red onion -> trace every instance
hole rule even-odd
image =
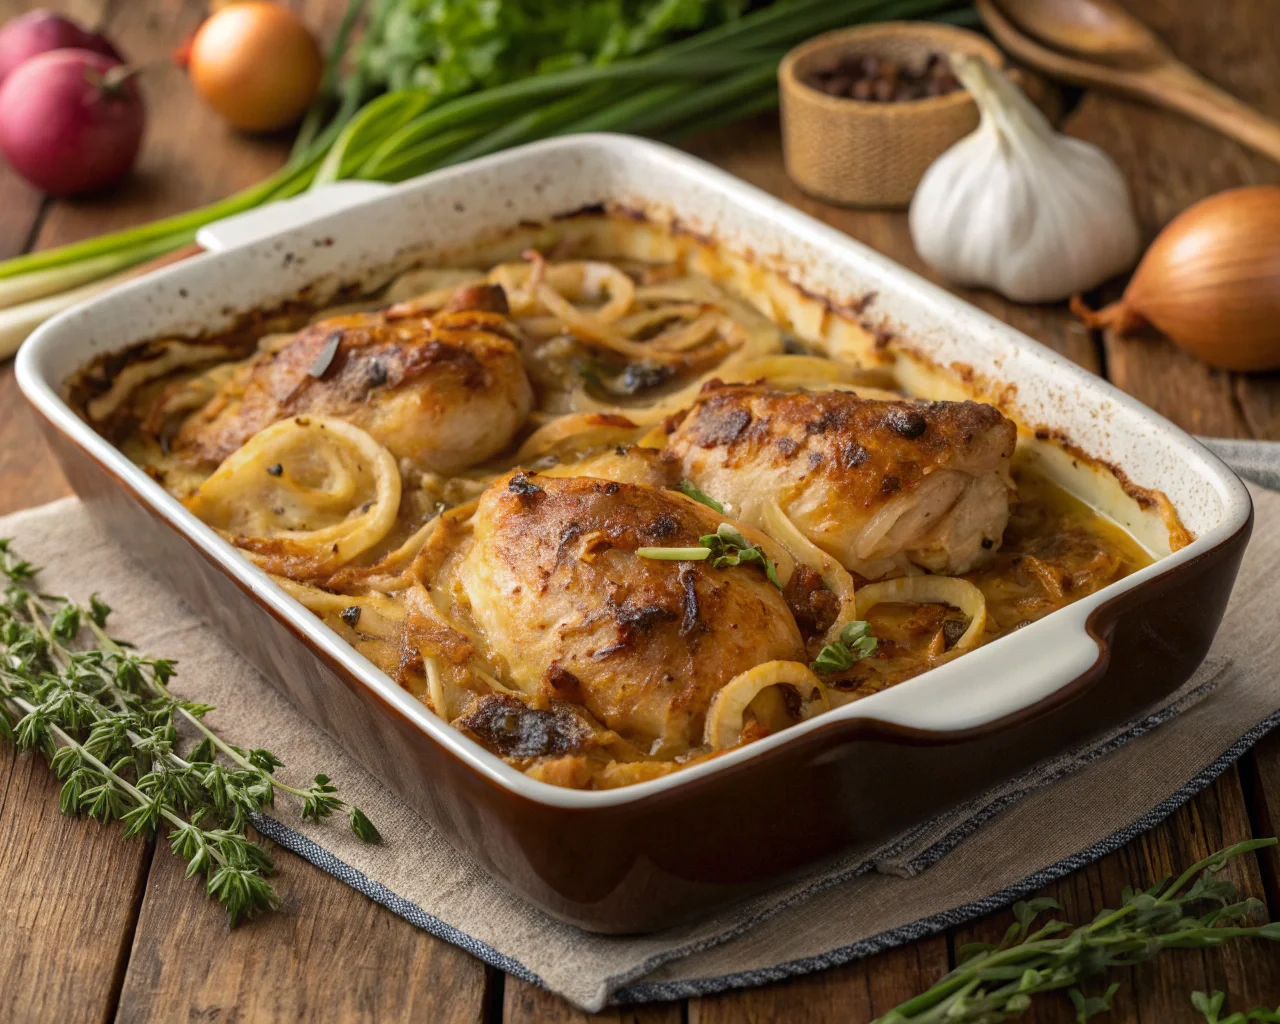
[[[110,57],[118,61],[122,59],[113,46],[102,36],[86,31],[73,21],[51,11],[37,9],[10,20],[0,30],[0,85],[20,64],[39,54],[56,49],[85,49]]]
[[[64,195],[106,187],[122,177],[133,167],[144,131],[145,113],[141,98],[127,68],[112,58],[83,49],[50,51],[26,61],[0,86],[0,150],[15,170],[35,186],[52,195]]]

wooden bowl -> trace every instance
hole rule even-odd
[[[863,101],[829,95],[806,83],[815,68],[831,64],[846,54],[871,55],[914,65],[923,64],[929,55],[962,52],[980,55],[997,68],[1005,65],[1000,51],[983,36],[954,26],[920,22],[890,22],[833,31],[807,41],[789,52],[778,67],[783,151],[787,173],[802,190],[818,198],[843,205],[901,208],[907,206],[922,175],[941,153],[978,127],[980,112],[964,88],[942,96],[899,102]]]

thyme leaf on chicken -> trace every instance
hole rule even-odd
[[[780,591],[784,589],[775,565],[765,554],[761,547],[750,543],[737,528],[728,523],[721,523],[715,533],[699,537],[699,547],[640,547],[636,552],[639,557],[657,560],[684,561],[712,559],[713,568],[733,567],[749,564],[758,564],[763,568],[768,579]]]
[[[870,624],[862,620],[856,620],[848,623],[842,628],[839,640],[834,643],[824,646],[810,666],[816,673],[831,674],[847,670],[856,662],[875,653],[878,647],[878,640],[870,634]]]
[[[1014,904],[1014,921],[999,944],[977,943],[959,947],[960,964],[929,990],[897,1006],[874,1024],[997,1022],[1019,1017],[1029,1009],[1035,996],[1065,989],[1081,1022],[1107,1010],[1119,985],[1115,982],[1098,995],[1086,995],[1080,984],[1112,967],[1136,965],[1168,949],[1210,948],[1234,939],[1262,939],[1280,942],[1280,922],[1249,926],[1248,919],[1266,910],[1259,899],[1240,899],[1236,885],[1217,876],[1232,859],[1278,843],[1274,837],[1240,842],[1197,862],[1172,881],[1165,879],[1142,891],[1126,886],[1119,909],[1102,909],[1089,924],[1077,926],[1057,918],[1036,923],[1044,912],[1061,909],[1053,899],[1043,897]],[[1192,1004],[1214,1022],[1223,1000],[1198,993]],[[1277,1018],[1234,1015],[1218,1023]]]
[[[213,706],[176,697],[167,686],[175,674],[174,661],[144,656],[105,631],[112,608],[95,595],[84,605],[33,590],[30,585],[38,570],[12,553],[7,540],[0,540],[0,571],[8,582],[0,602],[0,733],[22,750],[40,750],[63,785],[59,803],[63,814],[85,814],[101,822],[120,820],[127,835],[152,835],[167,827],[172,851],[188,861],[187,876],[205,875],[207,893],[224,904],[232,922],[278,906],[278,897],[267,877],[276,869],[270,854],[247,835],[253,817],[272,805],[279,790],[302,802],[301,815],[318,821],[347,805],[324,774],[307,787],[292,787],[274,776],[282,761],[266,749],[245,750],[226,741],[203,721]],[[366,816],[354,806],[347,808],[352,829],[362,839],[375,842],[380,835]],[[200,738],[187,749],[180,727]]]

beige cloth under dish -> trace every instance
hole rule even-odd
[[[0,520],[0,536],[13,537],[20,555],[43,567],[40,588],[81,598],[96,590],[115,608],[114,631],[149,652],[179,660],[178,694],[218,706],[209,719],[222,734],[245,747],[266,747],[284,759],[288,781],[324,770],[374,820],[385,838],[379,846],[360,843],[340,821],[302,824],[288,806],[259,823],[265,833],[418,925],[505,970],[541,984],[589,1010],[616,1001],[667,999],[756,984],[833,965],[927,935],[997,907],[1116,848],[1193,796],[1280,719],[1280,634],[1275,627],[1275,580],[1280,577],[1280,494],[1254,489],[1258,523],[1222,628],[1204,667],[1173,698],[1131,726],[1039,768],[876,849],[858,852],[821,872],[682,927],[640,937],[603,937],[556,922],[508,891],[452,848],[437,831],[367,773],[295,710],[208,625],[97,531],[78,502],[71,498]]]

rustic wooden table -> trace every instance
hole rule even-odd
[[[280,855],[282,911],[229,933],[222,910],[206,899],[165,847],[58,814],[58,788],[42,760],[0,746],[0,1021],[219,1021],[371,1019],[476,1022],[581,1021],[584,1016],[553,996],[502,974],[408,924],[301,860]],[[286,141],[237,139],[197,105],[184,81],[164,60],[205,14],[202,0],[71,0],[61,5],[86,23],[102,25],[135,62],[156,66],[144,80],[151,120],[144,158],[132,182],[107,198],[51,203],[0,168],[0,253],[7,255],[67,242],[213,200],[262,177],[284,157]],[[1016,307],[984,293],[966,297],[1136,396],[1188,429],[1211,435],[1280,438],[1280,377],[1245,377],[1210,371],[1159,339],[1127,340],[1092,335],[1060,307]],[[868,1020],[932,983],[950,967],[957,944],[1002,934],[1011,915],[999,913],[867,960],[763,989],[601,1014],[600,1020],[663,1024],[785,1020],[858,1022]],[[1157,879],[1223,845],[1280,831],[1280,734],[1267,739],[1162,824],[1100,861],[1046,888],[1077,919],[1116,899],[1126,879]],[[1279,167],[1175,116],[1090,92],[1078,98],[1066,122],[1072,132],[1102,145],[1124,167],[1148,236],[1200,196],[1243,183],[1280,183]],[[1237,0],[1222,4],[1211,23],[1194,0],[1128,0],[1187,62],[1272,116],[1280,117],[1280,21],[1274,0]],[[1194,1021],[1187,992],[1225,988],[1235,1009],[1280,1002],[1280,955],[1254,946],[1175,954],[1132,972],[1118,998],[1113,1021]],[[919,271],[902,215],[841,210],[809,200],[788,183],[780,163],[775,122],[766,118],[697,142],[689,148]],[[68,491],[6,366],[0,369],[0,514],[55,499]],[[1280,916],[1280,857],[1270,853],[1238,864],[1235,880]],[[332,32],[346,0],[294,0],[313,26]],[[1068,1022],[1074,1017],[1065,1001],[1048,1001],[1027,1019]],[[36,3],[0,0],[5,19]]]

